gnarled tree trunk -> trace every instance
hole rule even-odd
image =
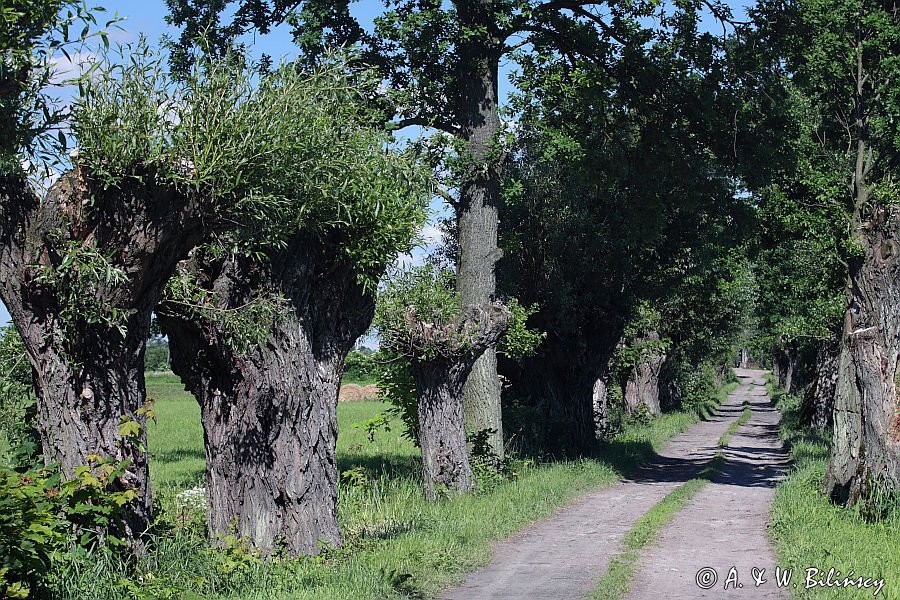
[[[676,353],[670,353],[667,357],[661,368],[660,378],[660,402],[661,410],[673,410],[680,409],[683,405],[682,374],[683,366],[680,362]]]
[[[543,451],[573,456],[591,453],[597,446],[596,441],[605,437],[608,417],[608,395],[612,356],[621,333],[621,325],[608,329],[586,332],[586,340],[556,339],[550,338],[543,343],[537,355],[526,359],[519,365],[507,364],[507,372],[519,402],[539,409],[542,415],[534,420],[535,431],[530,434],[539,436],[534,441]]]
[[[652,416],[661,415],[660,404],[660,374],[666,358],[665,353],[647,352],[630,370],[623,391],[626,409],[629,414],[635,414],[643,405]],[[650,342],[659,342],[659,335],[652,331],[636,343],[643,344]]]
[[[418,407],[419,436],[423,465],[423,476],[427,498],[434,500],[440,491],[466,492],[472,489],[475,484],[467,450],[463,414],[463,386],[473,363],[468,361],[451,364],[443,361],[413,362],[411,368],[415,384]]]
[[[797,394],[806,383],[807,372],[812,359],[804,349],[791,345],[774,350],[773,355],[773,376],[777,384],[790,394]]]
[[[461,24],[474,32],[460,43],[457,79],[460,85],[461,138],[465,141],[468,154],[473,163],[461,182],[457,218],[459,237],[459,259],[457,273],[457,286],[463,306],[479,306],[491,302],[496,294],[495,266],[501,255],[498,245],[498,205],[500,198],[500,161],[494,146],[500,129],[498,85],[499,62],[504,41],[499,37],[493,3],[485,0],[455,1]],[[504,452],[501,401],[501,384],[498,376],[496,351],[492,347],[480,357],[472,368],[464,389],[465,396],[464,417],[467,428],[475,432],[489,432],[487,439],[493,453],[502,460]]]
[[[220,320],[202,317],[171,300],[160,306],[159,319],[164,332],[169,336],[173,369],[200,402],[205,444],[209,535],[214,540],[229,533],[232,526],[258,550],[271,553],[281,542],[291,555],[319,553],[322,542],[336,547],[342,542],[337,521],[336,407],[345,356],[356,339],[367,329],[374,315],[374,298],[357,283],[356,274],[329,254],[326,247],[307,244],[299,238],[263,265],[242,257],[225,260],[194,258],[183,267],[205,288],[216,292],[222,304],[218,308],[236,309],[270,292],[282,293],[288,303],[272,323],[259,324],[269,331],[265,342],[242,351],[229,338],[229,333]]]
[[[84,172],[77,170],[64,174],[41,203],[22,179],[0,176],[0,293],[21,335],[33,370],[37,397],[39,429],[46,463],[59,462],[64,475],[72,478],[76,467],[85,464],[89,455],[98,454],[132,462],[117,485],[138,489],[138,500],[125,507],[126,535],[136,537],[150,526],[151,496],[144,430],[136,439],[123,440],[119,432],[123,417],[145,424],[145,417],[137,411],[145,404],[144,357],[152,311],[176,265],[201,239],[205,229],[196,200],[156,185],[151,173],[116,190],[93,189]],[[118,273],[120,278],[90,275],[88,265]]]
[[[836,388],[832,453],[824,485],[825,491],[836,501],[853,503],[869,496],[874,485],[896,486],[900,478],[900,405],[897,394],[898,364],[900,357],[900,216],[896,207],[878,208],[863,236],[865,243],[865,256],[851,264],[850,305],[845,320]]]
[[[433,500],[442,492],[460,493],[471,490],[475,484],[466,446],[466,433],[463,416],[463,390],[466,379],[479,356],[497,343],[505,330],[510,313],[499,303],[465,307],[457,321],[439,325],[418,321],[414,310],[410,308],[407,314],[407,328],[402,335],[402,352],[411,357],[410,366],[415,385],[419,420],[419,441],[422,453],[424,479],[427,497]]]
[[[840,355],[840,346],[836,339],[820,342],[816,357],[814,379],[806,389],[801,415],[801,421],[809,425],[813,430],[821,432],[830,431],[832,426],[834,405]]]

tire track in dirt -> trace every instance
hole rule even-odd
[[[632,478],[587,494],[549,518],[536,522],[496,545],[490,563],[468,575],[461,585],[444,591],[439,597],[444,600],[475,600],[502,599],[555,600],[580,598],[593,589],[620,548],[623,537],[637,519],[675,488],[697,475],[718,449],[718,440],[742,411],[744,399],[749,396],[751,378],[743,377],[739,388],[728,397],[711,420],[695,424],[671,441],[658,456],[638,470]]]
[[[752,411],[750,420],[736,431],[723,453],[725,459],[720,472],[660,533],[658,542],[641,553],[639,566],[628,599],[665,598],[674,600],[700,598],[785,598],[788,591],[775,585],[776,556],[767,533],[769,510],[774,494],[774,487],[783,476],[788,463],[788,456],[779,437],[780,416],[764,387],[763,371],[734,370],[743,380],[751,378],[756,385],[748,397]],[[696,580],[700,568],[714,569],[716,582],[708,589],[701,589]],[[757,577],[766,581],[757,586],[752,570],[758,568]]]

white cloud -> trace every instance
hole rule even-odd
[[[430,224],[424,227],[419,234],[423,241],[424,246],[431,247],[439,245],[442,241],[443,233],[438,226]]]
[[[78,76],[89,68],[99,59],[95,53],[87,51],[80,51],[78,52],[70,53],[69,58],[61,54],[54,56],[50,61],[50,66],[53,71],[55,80],[60,81]]]
[[[430,249],[419,247],[414,249],[411,253],[403,253],[398,256],[395,262],[395,267],[403,269],[425,265],[425,260]]]

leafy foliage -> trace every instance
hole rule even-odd
[[[121,525],[122,507],[137,497],[136,491],[117,485],[127,465],[97,456],[91,456],[87,465],[76,468],[74,479],[63,480],[54,467],[35,467],[21,473],[0,467],[0,577],[0,593],[9,598],[26,598],[39,591],[52,563],[66,561],[76,547],[80,549],[104,548],[111,552],[125,544],[116,534]]]
[[[364,347],[362,350],[356,349],[350,351],[345,359],[344,368],[344,377],[350,379],[357,381],[367,381],[374,378],[377,367],[377,363],[380,359],[380,354]]]
[[[386,133],[375,127],[365,108],[365,93],[371,84],[362,73],[349,77],[344,59],[336,56],[310,72],[286,63],[263,75],[235,55],[220,60],[198,55],[189,73],[177,80],[167,74],[162,55],[144,41],[105,56],[91,80],[83,84],[73,127],[80,144],[77,160],[102,187],[116,187],[126,180],[155,181],[183,190],[186,202],[199,202],[221,233],[202,250],[215,259],[239,254],[256,257],[261,263],[280,252],[289,257],[288,243],[298,235],[318,240],[351,266],[365,288],[373,292],[386,264],[399,252],[407,251],[423,220],[431,180],[412,154],[395,152]],[[205,319],[220,323],[235,347],[246,349],[266,338],[268,325],[284,307],[284,294],[277,290],[263,290],[236,310],[186,272],[168,282],[167,298]],[[115,307],[92,307],[96,310],[114,311]]]
[[[722,119],[723,108],[735,101],[725,77],[724,44],[713,36],[698,32],[697,12],[687,9],[661,21],[662,26],[650,32],[635,22],[625,22],[635,43],[610,56],[610,65],[549,52],[523,56],[522,76],[516,80],[521,92],[515,103],[521,114],[517,129],[517,142],[504,175],[504,203],[501,210],[500,237],[504,255],[498,271],[502,291],[541,307],[531,321],[548,335],[535,358],[522,367],[506,364],[514,393],[522,402],[546,406],[545,424],[567,411],[581,417],[581,430],[586,432],[593,384],[603,375],[621,338],[628,338],[619,358],[632,365],[643,353],[637,335],[658,325],[659,349],[669,348],[670,361],[683,361],[691,373],[706,359],[725,362],[753,311],[754,286],[746,241],[755,221],[751,205],[739,192],[728,148],[722,146],[722,135],[732,127]],[[547,436],[553,445],[574,429],[570,424]],[[650,319],[649,308],[659,314]]]
[[[407,333],[412,321],[427,323],[434,329],[443,328],[455,322],[460,316],[462,308],[459,296],[455,289],[455,277],[452,272],[428,264],[391,273],[379,295],[374,324],[380,334],[382,346],[387,350],[392,350],[419,360],[426,360],[436,357],[441,353],[443,344],[449,344],[451,349],[464,349],[467,343],[471,343],[466,331],[460,331],[461,335],[452,339],[435,338],[434,343],[426,343],[419,347],[410,347]]]
[[[67,116],[67,112],[50,92],[52,86],[60,82],[54,62],[63,58],[70,62],[76,48],[83,47],[91,38],[99,37],[108,45],[107,29],[117,21],[116,17],[106,22],[104,29],[98,29],[98,16],[105,10],[101,7],[89,8],[83,0],[6,0],[0,8],[0,109],[0,173],[19,172],[21,155],[36,156],[49,166],[58,162],[60,151],[66,148],[66,136],[57,129]],[[73,81],[83,80],[87,73],[83,73]]]
[[[124,283],[127,279],[125,272],[111,261],[109,256],[104,255],[92,243],[81,240],[69,240],[60,244],[61,259],[58,264],[35,265],[36,272],[35,281],[40,284],[51,287],[61,296],[59,316],[65,328],[66,338],[71,344],[86,326],[99,325],[105,328],[116,329],[123,339],[126,334],[125,315],[117,307],[96,303],[93,291],[115,286]]]
[[[39,448],[38,438],[36,430],[36,408],[31,369],[20,336],[13,326],[0,327],[0,467],[17,467],[31,463]]]
[[[583,2],[576,11],[563,11],[562,7],[531,0],[504,0],[492,3],[491,10],[484,10],[475,3],[463,2],[454,3],[393,1],[386,3],[386,10],[375,18],[373,32],[366,31],[350,12],[351,0],[230,0],[202,6],[188,0],[167,0],[171,23],[182,28],[173,57],[176,65],[183,65],[203,33],[209,38],[211,54],[227,53],[238,35],[254,30],[262,32],[287,21],[304,60],[311,64],[321,61],[334,47],[360,47],[360,63],[376,67],[385,84],[378,100],[386,117],[424,124],[457,135],[459,126],[469,118],[468,107],[462,100],[476,57],[471,51],[481,46],[497,57],[512,51],[514,44],[506,40],[521,35],[544,55],[556,50],[570,56],[581,52],[597,60],[605,59],[619,43],[639,30],[638,19],[656,14],[657,8],[653,2],[619,3]],[[636,35],[632,43],[640,45],[645,39]]]
[[[861,0],[806,0],[788,5],[763,1],[751,12],[755,29],[749,30],[744,52],[755,62],[767,96],[780,99],[769,112],[787,116],[788,127],[779,140],[780,151],[787,157],[783,167],[774,171],[766,184],[755,189],[760,203],[761,243],[759,263],[763,320],[761,324],[770,346],[810,347],[816,340],[836,336],[846,304],[845,289],[850,266],[863,255],[859,229],[876,207],[897,202],[894,170],[898,163],[898,121],[897,52],[900,47],[900,24],[892,8],[881,3]],[[761,122],[768,117],[758,113],[751,120]]]
[[[511,298],[507,304],[510,314],[507,329],[497,350],[510,359],[519,360],[535,354],[542,341],[546,337],[546,333],[533,328],[528,327],[527,323],[529,318],[536,314],[539,310],[539,306],[535,303],[528,307],[521,305],[517,299]]]

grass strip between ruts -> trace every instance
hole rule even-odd
[[[628,593],[638,564],[640,550],[656,542],[661,529],[673,520],[674,516],[701,490],[720,472],[724,461],[723,449],[727,446],[737,429],[748,422],[753,412],[746,399],[741,416],[729,425],[727,430],[718,441],[719,450],[698,475],[682,484],[659,501],[646,513],[638,519],[623,538],[623,551],[613,557],[605,573],[594,590],[587,596],[588,600],[616,600]]]

